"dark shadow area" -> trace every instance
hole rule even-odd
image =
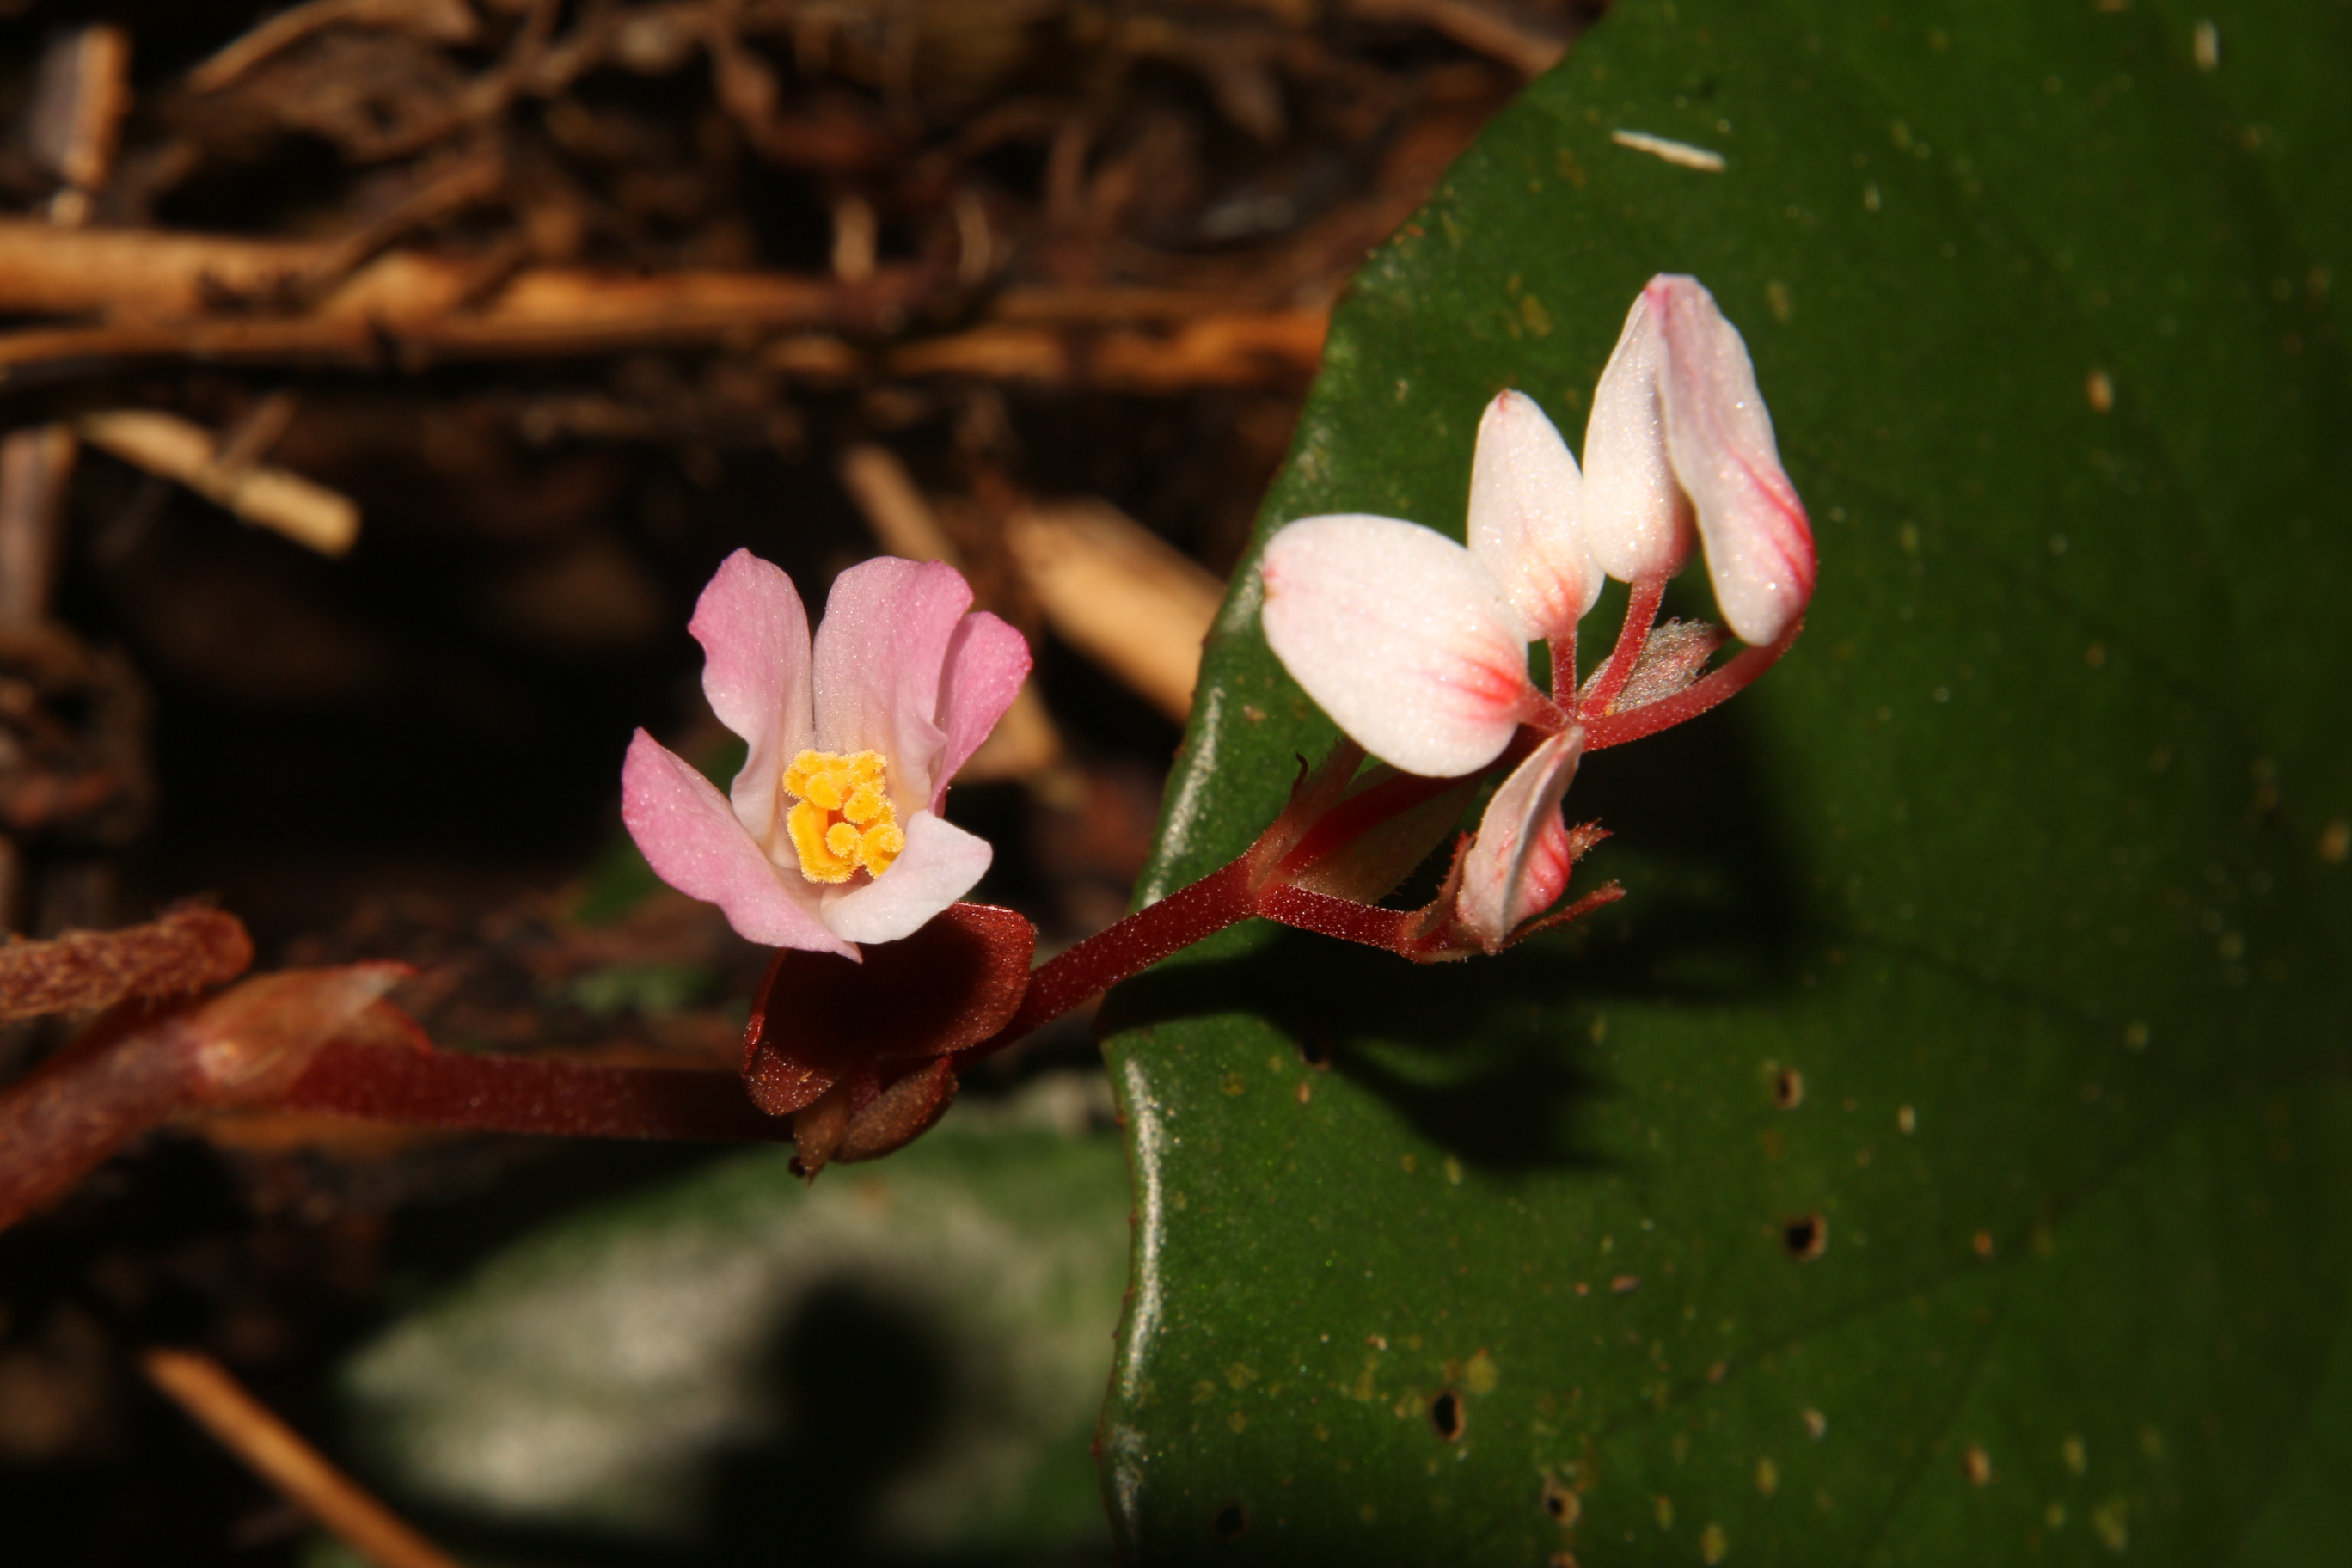
[[[1291,929],[1271,928],[1243,954],[1168,965],[1121,986],[1104,1009],[1105,1032],[1224,1014],[1255,1014],[1292,1039],[1308,1062],[1343,1073],[1391,1104],[1420,1131],[1473,1163],[1501,1172],[1589,1166],[1596,1160],[1576,1137],[1577,1109],[1609,1091],[1590,1064],[1593,1026],[1612,1003],[1676,1001],[1715,1005],[1748,1000],[1788,987],[1801,939],[1802,898],[1762,789],[1759,739],[1737,709],[1722,709],[1668,733],[1588,760],[1569,797],[1572,820],[1600,820],[1616,834],[1580,868],[1571,890],[1621,879],[1628,896],[1572,931],[1542,935],[1499,957],[1429,966]]]
[[[908,1303],[853,1279],[836,1278],[800,1298],[781,1327],[760,1376],[760,1400],[774,1423],[767,1436],[711,1455],[707,1467],[711,1498],[707,1532],[692,1546],[631,1545],[595,1530],[580,1531],[501,1524],[456,1511],[415,1508],[410,1513],[457,1553],[511,1563],[604,1568],[740,1568],[782,1562],[821,1563],[830,1568],[985,1568],[1085,1559],[1034,1552],[928,1553],[887,1550],[874,1541],[873,1507],[887,1486],[931,1453],[959,1393],[951,1356],[935,1327]]]
[[[852,1280],[822,1285],[801,1302],[773,1347],[766,1375],[783,1424],[772,1439],[722,1456],[715,1465],[713,1562],[772,1562],[780,1553],[809,1561],[846,1564],[887,1561],[871,1546],[872,1510],[884,1486],[928,1456],[940,1438],[955,1392],[953,1366],[936,1329],[905,1303]]]

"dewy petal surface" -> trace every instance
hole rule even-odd
[[[1595,561],[1609,576],[1628,582],[1671,576],[1685,563],[1695,542],[1691,510],[1669,463],[1659,383],[1664,344],[1647,290],[1636,300],[1596,386],[1584,447],[1584,518],[1586,541]]]
[[[700,595],[688,629],[705,649],[704,691],[716,717],[748,743],[748,755],[730,789],[734,812],[752,838],[766,843],[775,824],[778,775],[790,758],[810,743],[814,718],[810,684],[811,637],[803,604],[786,574],[772,564],[740,549],[725,560]]]
[[[827,928],[819,916],[816,889],[791,869],[779,870],[744,827],[728,799],[693,767],[639,730],[633,739],[623,769],[623,816],[630,833],[656,875],[681,892],[720,907],[738,933],[756,943],[857,957],[856,949]]]
[[[1526,637],[1499,585],[1465,548],[1432,530],[1395,519],[1345,513],[1301,520],[1277,531],[1265,551],[1263,626],[1269,646],[1311,698],[1366,752],[1408,773],[1434,777],[1457,776],[1478,770],[1498,754],[1541,699],[1526,677]]]
[[[1718,605],[1731,630],[1750,645],[1770,644],[1801,616],[1815,584],[1815,551],[1804,509],[1779,458],[1773,430],[1743,339],[1702,284],[1688,277],[1661,276],[1643,291],[1664,342],[1660,383],[1667,449],[1677,478],[1694,502]]]
[[[960,574],[943,563],[877,557],[837,575],[814,640],[813,673],[817,744],[824,750],[847,754],[873,749],[891,764],[888,791],[904,810],[922,809],[932,798],[946,736],[938,721],[942,677],[952,639],[971,604],[971,590]]]
[[[1585,737],[1580,726],[1573,726],[1545,740],[1511,773],[1491,800],[1466,858],[1455,913],[1490,952],[1499,950],[1520,923],[1549,908],[1565,890],[1573,864],[1560,805],[1580,761]]]
[[[908,843],[887,872],[858,888],[828,891],[823,904],[823,921],[835,935],[851,942],[885,942],[908,936],[972,889],[993,860],[990,844],[929,811],[918,811],[903,824]]]
[[[946,737],[928,806],[936,813],[943,803],[949,780],[986,738],[1016,697],[1032,667],[1031,650],[1019,631],[992,614],[980,612],[964,616],[950,637],[939,701],[939,721]]]
[[[1583,537],[1583,478],[1559,433],[1535,401],[1518,391],[1506,391],[1492,400],[1481,419],[1471,478],[1467,518],[1468,548],[1500,584],[1525,627],[1546,639],[1566,639],[1599,596],[1602,577]]]

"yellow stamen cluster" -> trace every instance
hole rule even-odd
[[[905,847],[906,840],[885,789],[886,761],[879,752],[869,750],[848,755],[804,750],[794,758],[783,775],[782,788],[797,801],[787,816],[786,826],[804,875],[813,881],[832,884],[847,882],[859,868],[879,877]]]

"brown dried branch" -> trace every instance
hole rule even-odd
[[[493,144],[460,155],[385,212],[324,247],[323,252],[285,287],[286,303],[306,307],[323,300],[353,271],[415,230],[457,211],[492,200],[503,191],[507,176],[504,160]]]
[[[393,1513],[249,1394],[215,1361],[201,1354],[159,1348],[146,1352],[141,1363],[152,1381],[249,1468],[377,1568],[460,1568],[457,1562]]]
[[[176,416],[155,410],[112,410],[84,416],[75,426],[89,443],[133,466],[182,483],[252,524],[271,530],[330,557],[346,553],[356,542],[361,522],[357,507],[348,498],[286,470],[252,462],[230,463],[212,434]]]
[[[339,557],[357,542],[361,522],[358,508],[349,498],[287,470],[250,461],[232,464],[211,433],[174,415],[156,410],[124,409],[92,413],[77,421],[76,429],[89,444],[133,466],[184,484],[248,522],[273,531],[322,554]]]
[[[1034,508],[1009,520],[1006,538],[1020,570],[1056,632],[1180,723],[1190,712],[1202,645],[1223,595],[1223,585],[1201,566],[1105,501],[1078,500]]]
[[[55,38],[42,63],[26,131],[34,155],[65,183],[47,211],[50,221],[67,226],[78,226],[89,217],[92,194],[105,185],[112,171],[121,123],[131,105],[129,77],[131,41],[128,33],[113,25],[94,25]]]
[[[159,997],[189,994],[226,983],[250,967],[254,949],[243,925],[234,915],[213,908],[186,908],[171,910],[153,922],[107,931],[75,931],[47,942],[11,941],[0,946],[0,1022],[58,1013],[96,1011],[131,997]]]
[[[321,1048],[408,970],[399,964],[360,964],[337,969],[286,971],[251,979],[202,1004],[181,1004],[158,1011],[133,1002],[103,1016],[80,1038],[0,1096],[0,1230],[68,1192],[105,1159],[184,1110],[198,1106],[264,1103],[282,1094]]]
[[[886,374],[905,378],[947,375],[1152,394],[1207,386],[1248,387],[1303,385],[1316,371],[1328,324],[1323,311],[1297,310],[1249,315],[1215,316],[1188,321],[1165,332],[1120,330],[1090,332],[991,325],[951,335],[910,341],[889,349],[881,361]]]
[[[478,22],[464,0],[310,0],[268,17],[189,72],[187,87],[198,93],[211,93],[227,87],[260,63],[315,32],[336,25],[399,31],[436,42],[466,45],[477,37]]]
[[[478,303],[478,274],[466,264],[401,252],[378,258],[329,294],[312,312],[294,318],[206,311],[222,299],[265,300],[310,269],[320,255],[318,247],[140,233],[62,233],[44,226],[0,220],[0,313],[99,314],[108,324],[34,330],[0,337],[0,387],[37,374],[123,360],[170,358],[273,363],[414,367],[438,360],[604,353],[625,348],[720,343],[778,330],[867,332],[892,328],[940,290],[935,273],[924,267],[887,267],[856,285],[776,273],[675,272],[646,278],[565,268],[525,269]]]
[[[1570,40],[1567,28],[1514,14],[1508,7],[1473,0],[1346,0],[1349,14],[1369,20],[1420,23],[1467,47],[1511,67],[1530,78],[1550,68],[1564,56]]]
[[[60,423],[15,429],[0,439],[0,626],[29,626],[47,617],[59,552],[59,535],[67,495],[79,448],[71,428]]]
[[[772,273],[675,272],[643,278],[555,268],[525,269],[478,303],[467,299],[480,279],[466,264],[403,252],[383,257],[360,270],[301,317],[235,314],[207,308],[226,300],[269,300],[321,265],[323,247],[149,232],[61,233],[46,226],[0,220],[0,312],[101,316],[110,325],[31,330],[0,337],[0,387],[35,374],[111,360],[162,357],[267,363],[417,364],[439,359],[598,353],[628,347],[723,342],[767,331],[888,331],[941,291],[940,279],[926,267],[886,267],[856,283]],[[1328,319],[1323,310],[1235,310],[1234,297],[1181,290],[1085,289],[1009,292],[998,308],[1010,323],[898,343],[872,364],[838,344],[814,353],[805,338],[781,345],[775,368],[845,377],[866,368],[895,376],[961,375],[1151,393],[1207,386],[1301,385],[1318,364]],[[1162,331],[1110,326],[1108,322],[1168,321]]]

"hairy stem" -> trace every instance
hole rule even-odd
[[[1594,721],[1586,715],[1605,715],[1633,673],[1663,603],[1667,579],[1660,575],[1633,584],[1620,635],[1607,660],[1596,674],[1590,689],[1575,700],[1578,718],[1590,728]]]
[[[327,1047],[283,1099],[288,1107],[416,1125],[544,1135],[692,1141],[783,1141],[791,1139],[791,1118],[766,1116],[752,1103],[739,1075],[731,1072],[588,1064],[525,1057],[469,1055],[340,1040]]]
[[[1021,1005],[1001,1031],[959,1056],[969,1058],[992,1053],[1174,952],[1257,912],[1246,855],[1069,948],[1034,972]]]

